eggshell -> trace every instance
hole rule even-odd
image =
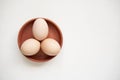
[[[41,18],[39,18],[34,21],[32,30],[33,32],[33,36],[37,39],[41,41],[41,40],[45,39],[48,35],[48,26],[47,22],[43,19]]]
[[[24,55],[29,56],[35,55],[40,49],[40,42],[34,39],[31,38],[26,40],[22,43],[21,48],[21,50]]]
[[[58,42],[55,40],[51,38],[46,38],[48,39],[43,40],[41,44],[41,48],[44,53],[50,56],[54,56],[58,54],[60,50],[60,46]]]

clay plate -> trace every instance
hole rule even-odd
[[[25,40],[30,38],[34,38],[32,32],[32,26],[34,22],[37,18],[33,18],[35,19],[32,19],[25,23],[20,30],[18,36],[18,44],[19,50],[22,44]],[[62,49],[62,47],[63,39],[62,34],[58,26],[52,21],[48,19],[44,18],[42,19],[45,19],[46,23],[47,22],[49,29],[48,38],[52,38],[56,40],[60,45]],[[36,55],[30,56],[24,56],[31,60],[36,62],[40,62],[47,61],[55,57],[56,56],[49,56],[45,54],[41,49]]]

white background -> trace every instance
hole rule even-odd
[[[120,0],[0,0],[0,80],[120,80]],[[18,32],[22,25],[28,20],[37,17],[44,17],[48,18],[52,20],[59,25],[60,28],[63,34],[64,41],[62,50],[58,56],[50,61],[45,63],[36,63],[29,60],[24,57],[23,56],[20,52],[18,48],[17,42],[17,38]]]

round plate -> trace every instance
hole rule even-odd
[[[32,19],[25,23],[20,30],[18,36],[18,42],[19,50],[22,44],[25,40],[30,38],[34,38],[32,32],[32,27],[35,20],[39,18],[36,18]],[[62,47],[63,39],[62,34],[58,26],[52,21],[48,19],[44,18],[43,19],[47,22],[49,29],[48,38],[52,38],[55,39],[60,45],[62,49]],[[45,54],[41,49],[36,55],[30,56],[24,56],[31,60],[39,62],[43,61],[47,61],[53,58],[54,57],[56,56],[49,56]]]

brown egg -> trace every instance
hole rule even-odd
[[[48,26],[47,22],[43,19],[41,18],[39,18],[35,20],[33,24],[33,28],[32,29],[33,35],[36,39],[41,41],[41,40],[45,39],[48,35]]]
[[[46,38],[48,39],[43,40],[41,44],[41,48],[44,53],[50,56],[54,56],[58,54],[61,48],[60,47],[59,43],[55,40],[51,38]]]
[[[40,42],[32,38],[26,40],[22,43],[21,47],[21,51],[24,55],[29,56],[35,55],[40,49]]]

